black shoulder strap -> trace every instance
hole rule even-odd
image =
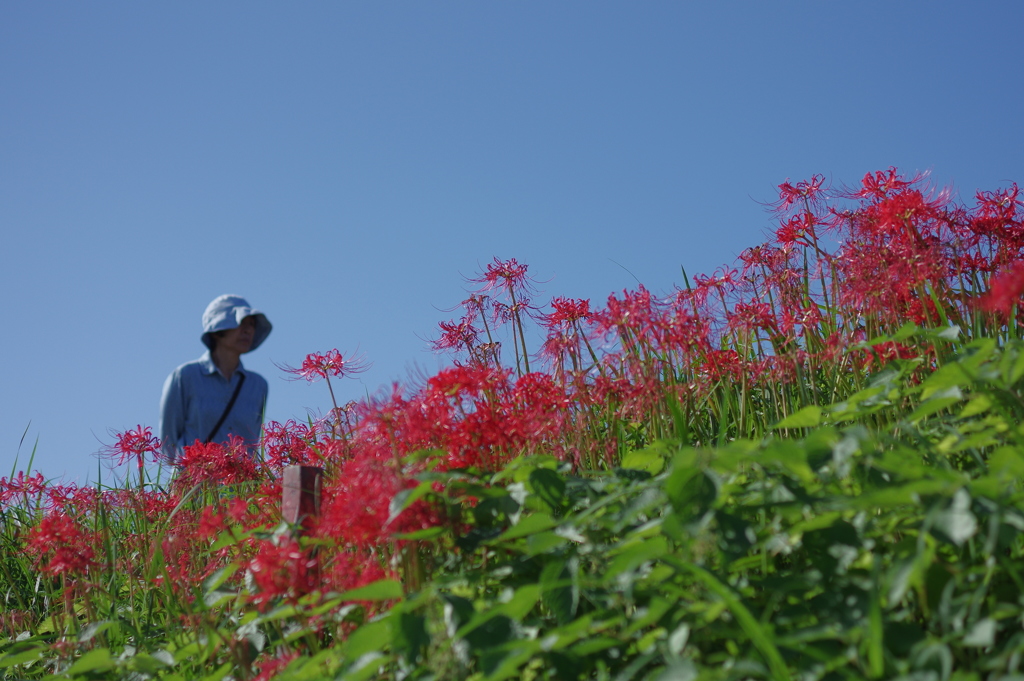
[[[245,373],[240,373],[239,377],[240,379],[224,411],[204,442],[208,443],[212,441],[228,416],[236,401],[246,377]]]

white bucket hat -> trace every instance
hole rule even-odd
[[[253,316],[256,321],[256,327],[250,351],[255,350],[266,338],[272,330],[272,325],[262,312],[251,307],[247,301],[238,295],[221,295],[212,301],[205,310],[202,320],[203,326],[202,343],[212,351],[214,347],[213,334],[220,331],[237,328],[245,317]]]

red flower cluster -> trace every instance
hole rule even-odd
[[[484,284],[483,291],[496,288],[511,292],[529,291],[532,287],[532,283],[527,274],[528,266],[520,263],[514,258],[504,261],[494,258],[492,263],[487,265],[484,273],[480,276],[469,280]]]
[[[128,461],[135,461],[140,467],[144,464],[147,454],[158,454],[161,446],[160,440],[152,434],[152,428],[139,425],[133,430],[128,430],[118,434],[116,443],[107,449],[110,454],[117,457],[117,465],[123,464]]]
[[[55,511],[44,516],[40,523],[29,531],[26,546],[28,553],[35,558],[38,569],[48,575],[66,575],[75,576],[85,574],[94,563],[93,536],[85,531],[76,520],[62,511]]]
[[[193,485],[203,483],[212,483],[220,485],[230,485],[258,479],[259,472],[252,454],[240,439],[234,437],[227,446],[216,442],[204,443],[196,442],[192,445],[184,447],[184,452],[180,462],[180,472],[176,482],[181,485]]]
[[[1004,271],[993,278],[989,292],[981,299],[981,307],[986,310],[999,313],[1005,316],[1009,315],[1014,306],[1020,307],[1024,296],[1024,261],[1018,261],[1013,263]]]
[[[20,504],[26,507],[31,507],[39,502],[43,495],[49,491],[48,484],[40,472],[27,476],[23,471],[19,471],[10,478],[0,478],[0,509]]]
[[[298,544],[294,538],[283,537],[277,542],[268,540],[260,541],[257,546],[257,554],[249,563],[248,568],[257,587],[253,602],[264,608],[274,601],[282,598],[291,601],[314,590],[316,583],[316,571],[317,561],[309,556]]]
[[[284,371],[311,382],[333,376],[342,378],[366,371],[370,366],[363,356],[350,357],[346,359],[336,348],[323,353],[312,353],[306,356],[300,368],[282,367]]]

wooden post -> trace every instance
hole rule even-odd
[[[287,523],[300,526],[299,535],[303,534],[310,529],[320,511],[323,468],[312,466],[292,465],[284,468],[282,502],[282,518]]]

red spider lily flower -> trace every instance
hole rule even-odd
[[[258,589],[252,601],[263,608],[276,598],[295,599],[315,589],[316,560],[306,555],[294,538],[283,537],[277,545],[271,541],[260,541],[256,558],[249,563],[249,570]]]
[[[1024,202],[1019,197],[1019,186],[1013,182],[1009,188],[990,192],[980,191],[976,192],[976,197],[979,207],[979,214],[984,217],[997,217],[1005,219],[1013,219],[1017,211],[1024,208]]]
[[[554,312],[542,318],[549,329],[565,325],[570,325],[574,322],[591,319],[590,304],[589,299],[573,299],[562,297],[555,297],[550,301]]]
[[[240,497],[235,499],[230,502],[227,513],[230,519],[237,524],[244,524],[249,514],[249,499]]]
[[[874,365],[883,366],[889,362],[896,359],[913,359],[921,355],[921,349],[894,341],[887,341],[871,346],[864,350],[864,356],[862,360],[863,366],[869,369]]]
[[[739,274],[738,270],[721,267],[711,275],[694,275],[693,298],[702,306],[707,304],[711,293],[715,291],[716,302],[721,302],[724,306],[724,299],[736,290],[739,280]]]
[[[160,520],[168,518],[181,501],[176,496],[160,490],[117,490],[132,496],[131,509],[142,509],[149,523],[154,523]],[[122,502],[127,507],[128,503]]]
[[[807,246],[812,246],[812,240],[816,240],[815,229],[817,222],[812,214],[805,212],[794,216],[783,223],[776,231],[776,241],[784,247],[796,244]]]
[[[442,334],[439,338],[430,342],[432,349],[436,351],[452,350],[459,351],[470,351],[478,342],[479,330],[474,327],[467,318],[457,323],[453,320],[438,323]]]
[[[266,461],[273,469],[293,464],[320,465],[322,457],[318,440],[319,433],[317,428],[308,424],[289,420],[284,424],[274,421],[264,425],[262,443]]]
[[[144,463],[147,454],[153,454],[154,456],[160,452],[161,444],[160,440],[152,434],[152,428],[139,425],[133,430],[128,430],[117,434],[117,442],[113,445],[106,448],[105,452],[112,458],[116,456],[118,466],[128,461],[136,461],[141,468]]]
[[[536,309],[532,306],[529,298],[523,297],[510,305],[500,301],[494,301],[492,304],[492,317],[495,322],[500,324],[510,322],[518,319],[521,313],[531,316]]]
[[[709,350],[704,357],[704,363],[701,368],[706,372],[707,380],[712,381],[729,380],[740,381],[744,373],[753,374],[753,368],[752,363],[744,359],[735,350],[726,349],[722,350]]]
[[[513,422],[513,434],[522,438],[520,445],[525,449],[534,450],[551,447],[570,419],[571,399],[564,389],[551,376],[540,373],[531,373],[523,376],[517,380],[506,410]]]
[[[975,195],[982,215],[988,216],[995,215],[1012,218],[1018,210],[1024,208],[1024,201],[1017,199],[1020,195],[1020,189],[1015,182],[1005,189],[997,189],[993,191],[979,191]]]
[[[469,281],[484,284],[483,291],[498,288],[511,292],[532,290],[532,282],[527,276],[528,265],[518,263],[514,257],[504,262],[495,257],[493,263],[488,264],[484,273],[480,277],[468,279]]]
[[[978,191],[975,196],[978,203],[977,209],[968,227],[972,232],[1009,240],[1019,248],[1024,234],[1024,224],[1020,210],[1024,207],[1024,201],[1019,199],[1019,188],[1015,182],[1010,188],[991,192]]]
[[[381,561],[372,549],[365,549],[361,550],[350,546],[345,552],[335,555],[329,564],[324,567],[324,578],[330,589],[337,592],[343,592],[354,589],[391,576],[381,566]],[[371,612],[373,605],[367,602]]]
[[[20,471],[10,478],[0,478],[0,507],[13,506],[23,502],[26,506],[31,506],[34,501],[38,501],[47,487],[45,479],[40,472],[26,476],[24,472]]]
[[[552,366],[555,372],[561,380],[565,378],[565,371],[564,364],[567,360],[572,362],[575,370],[582,360],[582,350],[579,337],[573,332],[553,330],[542,345],[540,353],[542,358],[546,359]]]
[[[346,358],[335,348],[324,353],[310,353],[304,360],[300,368],[285,366],[280,367],[286,372],[311,382],[333,376],[342,378],[366,371],[370,366],[362,355]]]
[[[79,487],[75,484],[55,484],[51,483],[46,485],[45,496],[47,500],[46,507],[50,509],[65,509],[74,504],[80,507],[93,507],[97,506],[98,497],[102,498],[103,493],[91,487]]]
[[[426,381],[428,385],[427,394],[449,397],[467,393],[473,394],[497,389],[507,378],[509,374],[508,370],[485,367],[457,366],[444,369]]]
[[[211,506],[203,507],[198,523],[196,534],[201,539],[208,540],[219,536],[226,528],[224,515],[217,512],[215,508]]]
[[[916,189],[909,190],[881,199],[859,211],[858,219],[850,221],[856,236],[883,236],[890,238],[910,239],[910,245],[920,245],[921,235],[932,234],[944,223],[938,221],[942,214],[942,208],[948,201],[948,195],[945,191],[929,199],[920,191]]]
[[[94,552],[87,535],[76,521],[64,512],[50,512],[41,520],[39,525],[29,531],[26,543],[26,551],[36,559],[37,565],[42,572],[51,575],[82,575],[94,564]]]
[[[801,181],[793,185],[787,181],[779,185],[779,201],[775,206],[776,211],[781,212],[786,210],[795,203],[809,203],[815,200],[823,190],[824,176],[820,175],[813,175],[809,181]]]
[[[981,309],[1000,313],[1008,316],[1015,305],[1020,305],[1024,291],[1024,261],[1017,261],[1006,270],[993,278],[990,289],[982,298],[979,304]]]
[[[276,658],[269,659],[258,664],[258,668],[259,672],[258,676],[254,677],[253,681],[269,681],[277,676],[279,672],[283,671],[292,661],[299,657],[298,651],[286,651],[279,653]]]
[[[482,294],[472,294],[465,300],[461,304],[466,311],[466,319],[474,318],[483,312],[490,297]]]
[[[778,325],[770,306],[766,303],[760,302],[752,302],[750,303],[737,303],[732,312],[727,314],[729,328],[745,331],[752,331],[756,329],[761,329],[769,331],[776,331]]]
[[[365,447],[362,456],[342,462],[339,475],[323,498],[320,524],[316,531],[320,536],[333,538],[358,547],[368,547],[376,545],[387,539],[390,531],[385,531],[384,527],[389,517],[389,503],[394,496],[402,487],[385,446],[375,448]]]
[[[181,473],[177,479],[182,484],[197,484],[201,482],[209,482],[219,484],[234,484],[245,481],[258,479],[259,475],[257,467],[243,441],[233,435],[228,446],[215,442],[201,443],[197,440],[193,445],[184,447],[184,452],[180,462]]]
[[[609,296],[604,310],[599,311],[592,316],[597,325],[597,333],[602,335],[616,330],[622,335],[628,332],[643,337],[655,327],[658,317],[657,302],[644,286],[640,285],[635,291],[624,290],[621,299],[614,294]]]
[[[862,188],[858,191],[851,195],[858,198],[884,198],[892,193],[908,187],[920,180],[920,176],[906,180],[899,174],[896,168],[891,166],[887,171],[877,171],[873,174],[869,172],[864,177],[862,181]]]

